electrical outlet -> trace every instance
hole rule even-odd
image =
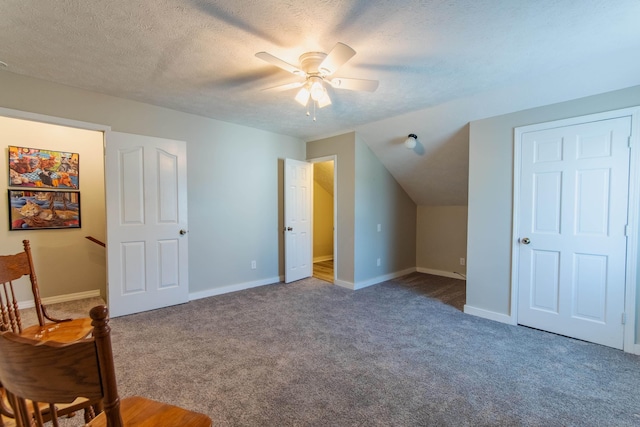
[[[256,262],[257,261],[253,260],[251,262],[251,269],[256,269]]]
[[[377,258],[377,265],[378,267],[381,266],[381,259],[379,258]]]
[[[466,260],[465,262],[465,258],[461,258],[460,257],[459,262],[461,266],[465,266]]]
[[[381,232],[381,224],[377,224],[377,232]]]

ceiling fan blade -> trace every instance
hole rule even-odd
[[[355,79],[349,78],[335,78],[330,80],[330,84],[337,89],[343,89],[357,91],[363,91],[374,92],[378,88],[379,82],[375,80]]]
[[[345,63],[356,54],[355,50],[345,44],[338,42],[321,63],[318,67],[318,70],[326,75],[330,75],[336,72],[339,67]]]
[[[255,54],[256,57],[261,59],[286,71],[290,72],[297,75],[305,75],[304,71],[295,66],[284,61],[266,52],[259,52]]]
[[[303,82],[295,82],[287,84],[270,87],[262,89],[260,90],[265,91],[284,91],[301,87],[305,84],[304,80]]]

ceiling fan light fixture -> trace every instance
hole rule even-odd
[[[417,135],[415,134],[409,134],[407,138],[404,142],[405,147],[408,149],[414,149],[417,143]]]
[[[333,104],[325,85],[330,84],[333,88],[355,91],[363,91],[374,92],[378,86],[378,80],[371,80],[347,78],[330,78],[344,64],[356,54],[355,50],[343,43],[338,42],[328,53],[320,52],[306,52],[299,56],[299,65],[293,65],[264,51],[256,53],[256,57],[285,71],[304,78],[297,82],[277,86],[267,89],[282,91],[296,88],[300,88],[294,99],[299,103],[307,108],[307,115],[311,115],[309,110],[313,109],[315,122],[315,110]]]
[[[315,80],[312,84],[310,90],[311,97],[314,101],[318,101],[324,97],[325,97],[327,92],[323,85],[321,80]]]
[[[310,90],[306,87],[302,87],[299,91],[295,97],[295,101],[296,101],[303,106],[306,106],[308,102],[311,95]]]
[[[332,102],[326,90],[327,89],[324,89],[324,93],[322,97],[321,98],[317,100],[318,106],[319,108],[323,108],[324,107],[332,104]]]

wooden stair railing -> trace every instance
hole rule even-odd
[[[106,247],[106,244],[103,242],[91,236],[85,236],[85,238],[103,247]]]

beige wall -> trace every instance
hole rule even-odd
[[[337,280],[347,283],[354,283],[354,219],[355,187],[355,149],[354,132],[310,142],[306,143],[306,153],[308,159],[320,158],[335,155],[337,159],[334,165],[335,169],[337,193],[336,199],[337,207],[337,222],[336,226],[337,250],[334,256],[337,261],[334,266]]]
[[[461,275],[466,275],[466,265],[460,265],[460,258],[466,258],[467,234],[467,206],[419,206],[417,210],[417,235],[416,264],[419,271],[461,278]]]
[[[307,143],[307,157],[310,159],[336,155],[337,195],[337,255],[337,284],[358,289],[415,269],[416,225],[416,205],[409,197],[360,137],[354,132]],[[376,227],[380,223],[380,232]],[[381,265],[376,265],[379,258]]]
[[[333,218],[334,214],[333,199],[333,195],[328,192],[314,180],[313,207],[313,256],[314,262],[333,259]]]
[[[30,241],[42,298],[98,290],[105,297],[106,271],[106,256],[104,248],[89,241],[83,236],[92,236],[105,242],[105,206],[104,183],[103,132],[84,130],[4,117],[0,116],[0,139],[4,144],[0,158],[0,190],[4,196],[0,198],[0,254],[16,253],[23,249],[22,240],[26,239]],[[8,145],[21,146],[49,150],[79,153],[81,220],[81,228],[74,229],[9,231],[8,222],[7,178],[9,173],[7,169]],[[30,288],[19,292],[21,302],[33,299]],[[21,283],[28,285],[28,279],[22,279]]]

